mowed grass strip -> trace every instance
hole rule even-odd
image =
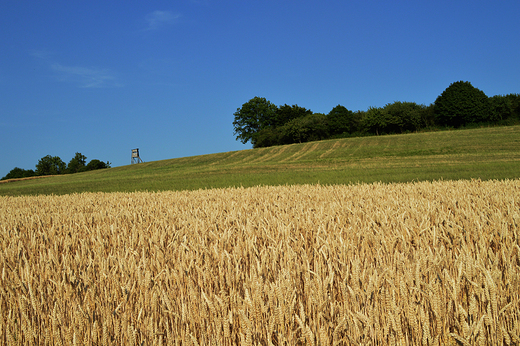
[[[311,184],[341,184],[383,182],[387,183],[430,180],[485,179],[514,179],[520,177],[520,126],[491,128],[340,139],[221,153],[149,162],[78,174],[0,184],[0,195],[61,194],[80,192],[91,192],[187,190],[241,186]]]

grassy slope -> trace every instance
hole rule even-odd
[[[339,184],[380,181],[385,182],[405,182],[415,180],[461,179],[479,178],[484,179],[520,178],[520,126],[465,130],[331,140],[181,158],[151,162],[71,175],[58,176],[0,184],[0,195],[41,194],[62,194],[87,191],[102,191],[175,190],[240,186],[298,184],[306,183]]]

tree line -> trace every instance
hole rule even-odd
[[[511,125],[520,123],[520,94],[497,95],[490,97],[467,81],[452,82],[434,102],[428,106],[411,102],[394,102],[381,107],[371,107],[365,111],[352,111],[341,105],[334,107],[328,114],[314,113],[310,110],[296,105],[277,106],[264,98],[255,97],[242,105],[234,114],[233,126],[236,139],[245,144],[250,141],[254,148],[305,142],[334,138],[374,135],[392,134],[487,125]]]
[[[48,155],[41,158],[36,166],[36,170],[27,170],[16,167],[13,169],[4,177],[1,180],[49,175],[69,174],[94,170],[106,168],[110,168],[110,162],[103,162],[97,159],[93,159],[87,165],[87,157],[78,152],[74,156],[67,165],[60,157]]]

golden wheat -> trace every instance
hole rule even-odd
[[[0,197],[0,344],[15,345],[236,345],[283,345],[396,344],[400,345],[465,344],[518,344],[520,340],[520,180],[496,181],[473,180],[344,186],[283,186],[152,193],[90,193],[61,196]]]

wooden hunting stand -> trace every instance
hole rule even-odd
[[[138,148],[136,149],[132,149],[131,164],[140,163],[144,162],[143,161],[140,157],[139,154],[139,150]]]

